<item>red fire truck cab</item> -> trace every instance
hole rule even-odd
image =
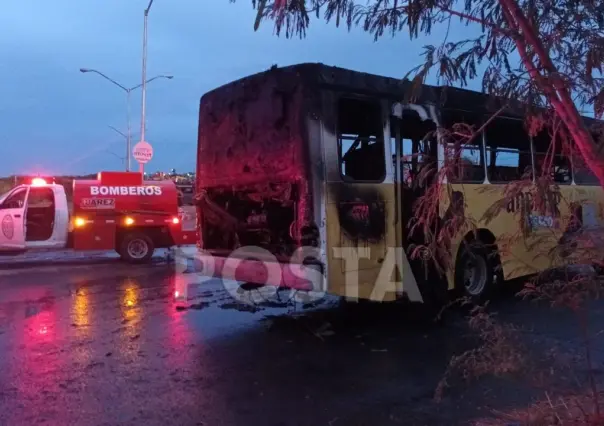
[[[130,172],[100,172],[95,180],[74,180],[72,202],[70,206],[64,186],[46,183],[43,179],[34,179],[31,184],[17,186],[7,193],[0,196],[0,252],[8,253],[21,252],[34,249],[71,248],[78,250],[114,250],[125,260],[136,263],[150,260],[156,248],[164,248],[195,243],[195,232],[183,230],[179,209],[177,189],[173,181],[144,181],[142,174]]]

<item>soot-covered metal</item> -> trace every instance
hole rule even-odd
[[[298,196],[298,191],[296,186],[288,184],[277,185],[271,184],[263,191],[252,189],[236,191],[218,188],[209,189],[203,192],[199,200],[199,207],[203,215],[202,231],[204,247],[212,249],[232,250],[244,246],[258,246],[266,248],[273,254],[287,256],[292,254],[297,245],[296,234],[293,229],[295,225],[296,203]]]
[[[339,185],[334,191],[341,231],[347,238],[356,243],[376,243],[384,239],[386,230],[386,212],[384,199],[379,191],[375,188],[362,188],[358,186],[351,186]]]
[[[235,82],[204,95],[200,103],[197,170],[198,186],[209,187],[252,184],[269,181],[294,181],[304,178],[304,162],[306,158],[303,140],[303,128],[302,81],[293,70],[277,69]]]
[[[202,244],[204,248],[231,250],[240,246],[251,245],[261,246],[276,254],[290,254],[300,242],[301,228],[311,220],[311,213],[306,206],[311,206],[308,179],[308,145],[306,140],[304,75],[293,67],[267,71],[226,85],[203,96],[200,103],[197,170],[197,188]]]

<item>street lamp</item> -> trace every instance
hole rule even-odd
[[[141,127],[140,140],[141,142],[145,141],[146,115],[146,78],[147,56],[147,30],[148,16],[149,12],[154,0],[150,0],[147,7],[144,11],[143,43],[142,62],[142,86]],[[144,171],[144,167],[143,163],[140,163],[140,170],[142,174]]]
[[[130,171],[131,162],[130,161],[131,139],[131,123],[130,115],[131,117],[130,104],[130,95],[132,91],[141,87],[152,81],[160,78],[171,79],[174,77],[171,75],[159,75],[145,81],[144,84],[139,84],[133,87],[128,88],[119,83],[98,70],[85,68],[80,68],[80,72],[85,73],[95,73],[99,75],[112,83],[118,87],[126,92],[127,96],[127,133],[126,137],[127,141],[127,155],[126,170]]]

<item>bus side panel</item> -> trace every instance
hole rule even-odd
[[[560,187],[562,217],[568,217],[574,213],[579,213],[575,210],[575,206],[580,206],[580,213],[579,219],[584,227],[587,229],[601,228],[604,224],[604,189],[598,185],[566,185]],[[564,231],[566,227],[561,230]]]
[[[485,229],[493,235],[497,242],[501,257],[504,279],[510,279],[529,274],[533,272],[533,266],[542,267],[537,265],[531,254],[531,238],[525,238],[521,224],[523,220],[520,212],[511,211],[508,205],[503,201],[505,185],[461,184],[451,184],[451,193],[455,196],[461,196],[461,203],[464,211],[454,213],[466,217],[466,226],[456,237],[452,246],[452,256],[451,269],[449,273],[449,287],[454,288],[454,270],[462,241],[472,230],[474,226],[478,229]]]
[[[395,300],[397,291],[401,291],[400,284],[396,285],[395,291],[389,291],[384,287],[376,288],[376,282],[386,287],[388,283],[382,280],[386,275],[388,280],[399,280],[394,275],[395,265],[385,262],[389,247],[395,247],[394,209],[395,205],[393,185],[388,183],[376,184],[363,183],[357,184],[332,182],[327,184],[327,221],[329,225],[327,231],[328,273],[328,291],[332,294],[349,297],[382,301]],[[379,277],[383,267],[386,274]],[[346,257],[347,251],[351,256]]]
[[[450,189],[463,195],[464,213],[468,223],[489,231],[496,238],[502,263],[504,279],[512,279],[541,272],[553,267],[560,266],[562,259],[556,251],[561,244],[561,240],[567,229],[573,203],[599,205],[604,202],[604,191],[599,187],[560,185],[558,192],[552,187],[551,207],[545,213],[534,210],[531,197],[527,195],[528,188],[509,200],[504,200],[505,185],[452,184]],[[448,275],[449,287],[453,288],[454,267],[462,239],[472,230],[471,226],[458,235],[452,246],[452,261]],[[596,215],[595,219],[600,225],[604,221],[601,208],[594,208]],[[583,215],[584,221],[586,216],[585,211]]]

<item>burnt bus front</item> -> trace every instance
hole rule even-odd
[[[323,285],[321,260],[318,251],[320,240],[317,217],[319,211],[313,207],[312,186],[321,184],[310,174],[313,153],[309,141],[309,99],[305,90],[304,74],[293,68],[281,68],[254,75],[228,84],[204,95],[200,101],[196,186],[199,240],[201,255],[201,274],[258,285],[282,286],[302,290],[309,290]]]

